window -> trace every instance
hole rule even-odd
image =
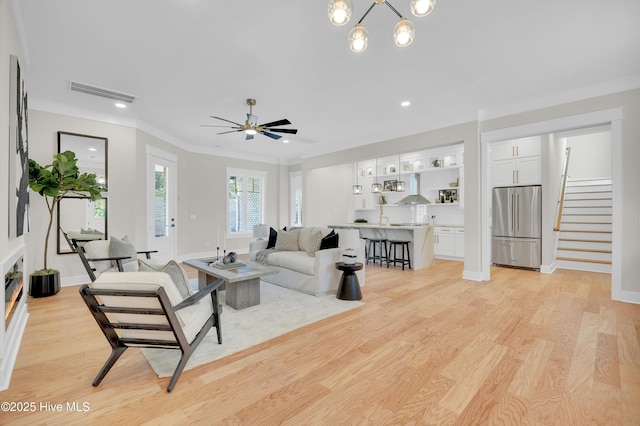
[[[227,229],[230,235],[234,235],[249,234],[253,232],[253,226],[259,224],[264,223],[264,209],[266,194],[266,175],[264,172],[234,169],[228,169],[228,224]]]

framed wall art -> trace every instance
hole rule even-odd
[[[29,231],[29,189],[28,140],[27,95],[24,79],[17,56],[11,55],[10,60],[10,106],[9,133],[10,137],[9,146],[9,193],[8,197],[9,217],[9,238],[19,237]]]

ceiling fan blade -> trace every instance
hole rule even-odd
[[[263,124],[260,125],[260,127],[271,127],[275,126],[288,125],[292,123],[287,119],[282,119],[280,120]]]
[[[246,134],[246,136],[245,140],[250,140],[254,139],[254,135],[252,134]]]
[[[247,113],[247,119],[250,124],[254,126],[257,126],[258,116],[256,116],[252,114]]]
[[[239,132],[243,130],[239,129],[237,130],[232,130],[224,132],[218,133],[216,135],[226,134],[235,132]]]
[[[272,133],[265,131],[260,132],[264,135],[276,140],[277,140],[283,137],[282,136]]]
[[[239,123],[237,123],[220,117],[214,116],[209,116],[212,118],[220,120],[234,124],[238,126],[243,126]]]
[[[276,129],[268,128],[264,130],[266,130],[274,132],[286,133],[293,134],[297,134],[298,129]]]

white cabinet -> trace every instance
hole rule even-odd
[[[498,160],[536,156],[541,156],[541,149],[540,138],[536,136],[537,137],[531,137],[494,143],[491,147],[492,151],[493,161]]]
[[[455,248],[454,232],[454,228],[450,227],[435,227],[434,234],[434,255],[447,256],[454,256]]]
[[[434,256],[464,258],[464,227],[452,227],[436,226],[434,229]]]
[[[464,228],[455,228],[454,237],[454,256],[464,258]]]
[[[533,137],[495,143],[492,146],[492,163],[493,187],[509,186],[516,185],[534,185],[541,184],[541,150],[539,137]]]

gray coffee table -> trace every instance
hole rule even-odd
[[[225,282],[225,303],[237,310],[260,304],[260,277],[267,275],[274,274],[278,272],[277,268],[272,267],[253,262],[247,262],[241,261],[245,264],[237,267],[227,268],[218,268],[210,265],[215,259],[210,258],[206,259],[193,259],[184,261],[184,263],[198,270],[198,286],[200,290],[218,278],[222,278]]]

